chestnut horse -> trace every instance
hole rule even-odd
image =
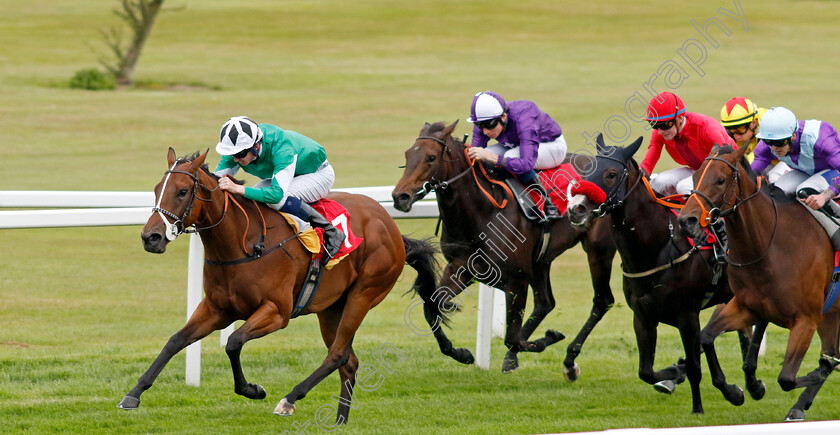
[[[168,243],[193,225],[205,246],[204,287],[205,296],[183,328],[173,335],[153,363],[118,406],[125,410],[139,407],[141,393],[149,388],[170,359],[188,345],[238,320],[246,321],[229,338],[225,349],[233,371],[235,392],[251,399],[266,398],[264,387],[246,381],[240,362],[240,352],[246,342],[286,327],[293,316],[293,309],[305,279],[312,254],[304,248],[297,234],[282,216],[265,205],[218,189],[218,177],[210,173],[204,163],[207,153],[177,159],[171,147],[168,154],[169,169],[155,189],[157,204],[141,234],[145,250],[154,253],[163,253]],[[334,192],[329,198],[339,202],[350,212],[349,228],[363,240],[359,246],[324,275],[311,303],[298,314],[317,314],[323,340],[329,351],[320,367],[281,400],[274,412],[281,415],[292,415],[297,401],[335,370],[339,371],[342,388],[336,423],[347,422],[359,362],[352,348],[354,336],[366,314],[386,297],[398,279],[406,261],[418,271],[415,290],[424,284],[430,290],[423,293],[431,296],[436,280],[435,250],[428,243],[402,237],[394,221],[378,202],[366,196]]]
[[[442,224],[441,248],[448,263],[444,269],[435,299],[440,307],[425,306],[425,315],[442,352],[460,362],[469,364],[474,361],[471,352],[464,348],[455,349],[441,326],[440,311],[450,314],[455,311],[446,305],[475,280],[500,289],[506,294],[507,327],[504,341],[508,351],[504,357],[502,372],[510,372],[518,367],[518,351],[539,352],[564,337],[560,332],[548,330],[543,338],[533,341],[527,340],[555,305],[549,275],[551,261],[580,242],[586,251],[595,292],[591,314],[573,342],[568,346],[564,363],[564,372],[568,380],[574,381],[581,370],[575,361],[588,335],[614,302],[609,282],[615,247],[606,222],[597,222],[585,235],[574,231],[567,218],[551,221],[542,260],[535,260],[543,231],[540,223],[526,219],[514,198],[506,196],[498,187],[499,182],[483,176],[481,165],[469,160],[465,153],[467,145],[451,136],[458,121],[448,126],[441,122],[425,125],[412,145],[405,153],[406,167],[392,194],[395,208],[407,213],[415,202],[434,189]],[[529,283],[535,296],[533,312],[528,320],[522,324]]]
[[[729,240],[729,281],[735,296],[701,332],[701,343],[709,357],[714,357],[714,340],[721,332],[769,322],[790,330],[785,357],[778,381],[784,391],[805,387],[797,402],[788,412],[785,421],[800,421],[833,368],[839,364],[838,341],[840,334],[840,303],[825,307],[833,270],[834,254],[828,235],[822,227],[799,202],[788,198],[778,188],[767,186],[759,188],[756,177],[743,157],[747,148],[715,147],[694,176],[695,191],[679,215],[680,230],[695,235],[719,215],[726,216],[725,225]],[[804,377],[796,376],[816,330],[822,342],[822,354],[817,368]],[[713,371],[711,376],[720,378],[717,382],[726,382],[723,373]]]
[[[575,225],[585,225],[589,219],[609,214],[624,273],[623,287],[626,300],[634,315],[634,327],[639,353],[639,376],[643,381],[656,386],[659,391],[670,393],[674,385],[687,376],[692,392],[692,413],[703,413],[700,385],[701,376],[699,336],[700,332],[699,311],[727,301],[733,296],[724,273],[715,284],[714,269],[710,265],[711,250],[697,250],[685,237],[675,238],[672,231],[677,217],[670,209],[657,201],[643,184],[647,184],[646,176],[633,158],[642,142],[642,136],[626,148],[606,146],[600,134],[596,141],[597,145],[596,168],[583,177],[582,185],[593,184],[605,193],[603,203],[597,204],[576,194],[570,201],[570,218]],[[685,363],[655,371],[653,367],[657,341],[657,329],[659,322],[678,328],[685,353]],[[744,391],[735,385],[714,384],[732,404],[741,405],[744,401]],[[747,387],[755,400],[762,398],[766,389],[762,381],[755,379],[754,372],[748,377]],[[740,331],[742,351],[746,355],[749,344],[746,331]],[[758,344],[749,349],[753,361],[757,358]],[[718,361],[707,358],[710,367],[715,370]]]

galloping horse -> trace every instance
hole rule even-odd
[[[526,219],[513,198],[504,198],[502,192],[494,187],[494,180],[478,175],[477,166],[465,156],[466,145],[451,136],[458,121],[448,126],[441,122],[425,125],[412,146],[405,152],[406,168],[392,194],[395,208],[407,212],[417,200],[434,189],[443,226],[441,248],[448,263],[443,272],[435,300],[440,299],[440,307],[424,306],[426,318],[443,353],[463,363],[473,363],[472,354],[466,348],[455,349],[440,325],[439,312],[450,312],[445,305],[474,280],[504,290],[506,297],[507,327],[505,337],[506,353],[502,370],[507,372],[518,368],[518,351],[539,352],[564,337],[560,332],[549,330],[544,337],[534,341],[526,341],[555,305],[549,277],[550,264],[553,259],[580,242],[587,252],[595,293],[591,314],[576,338],[568,347],[563,370],[568,380],[576,380],[580,370],[575,360],[585,340],[598,322],[614,303],[609,282],[615,247],[608,228],[603,222],[596,222],[587,233],[581,234],[573,229],[566,218],[552,221],[543,259],[535,262],[537,246],[543,237],[541,224]],[[533,313],[523,326],[522,322],[529,283],[533,289],[535,298]],[[479,262],[487,264],[483,271],[475,265]]]
[[[157,358],[119,405],[122,409],[133,409],[139,406],[141,394],[149,388],[170,359],[188,345],[237,320],[246,320],[228,339],[226,350],[233,371],[236,393],[251,399],[262,399],[267,396],[263,386],[246,382],[240,362],[240,352],[246,342],[286,327],[291,319],[312,255],[299,240],[299,236],[281,215],[262,204],[218,189],[218,177],[210,173],[204,163],[207,153],[177,159],[171,147],[168,154],[169,169],[155,189],[157,206],[140,234],[146,251],[163,254],[168,243],[193,225],[205,246],[204,287],[205,296],[185,326],[171,337]],[[350,213],[349,228],[363,240],[359,246],[324,275],[311,303],[298,314],[317,313],[323,340],[328,348],[328,354],[321,366],[283,398],[274,410],[276,414],[289,415],[294,412],[295,402],[335,370],[339,370],[342,387],[336,422],[340,424],[347,421],[356,373],[359,363],[352,347],[353,338],[367,312],[383,300],[395,284],[406,262],[419,271],[414,290],[426,287],[423,299],[432,294],[436,280],[434,250],[428,243],[402,237],[394,221],[379,203],[366,196],[334,193],[328,197],[343,205]]]
[[[642,142],[641,137],[626,148],[606,146],[600,134],[597,140],[596,168],[584,176],[581,184],[593,183],[605,193],[606,200],[599,204],[575,196],[570,202],[570,218],[575,225],[584,225],[592,218],[609,214],[619,254],[623,263],[625,297],[634,314],[634,326],[639,352],[639,376],[643,381],[656,386],[659,391],[670,392],[683,378],[683,370],[691,385],[693,406],[692,413],[704,413],[699,386],[701,378],[699,334],[699,310],[728,301],[732,296],[724,271],[717,283],[713,283],[714,271],[709,267],[710,251],[698,251],[684,238],[673,238],[672,230],[676,217],[669,208],[661,205],[643,185],[648,183],[633,157]],[[686,356],[684,370],[681,363],[655,372],[653,368],[657,339],[657,327],[660,322],[678,328]],[[716,384],[726,399],[737,406],[744,402],[744,391],[735,385]],[[753,398],[760,399],[764,394],[765,388],[762,382],[748,376],[748,388]],[[744,332],[742,336],[742,350],[746,352],[747,342]],[[709,365],[713,367],[718,363],[708,358]],[[757,359],[757,345],[754,352]]]
[[[798,201],[789,199],[776,187],[759,187],[755,176],[744,158],[746,146],[734,151],[728,147],[715,147],[694,176],[695,191],[679,215],[679,229],[689,234],[696,234],[718,215],[726,216],[725,225],[729,240],[729,281],[735,296],[701,332],[701,343],[709,357],[714,357],[714,340],[721,332],[769,322],[790,330],[786,352],[778,381],[784,391],[806,386],[796,403],[787,414],[785,421],[804,420],[805,414],[828,375],[839,364],[838,341],[840,334],[840,305],[826,306],[833,268],[834,253],[827,233]],[[819,334],[822,345],[822,355],[817,369],[802,377],[796,375],[816,330]],[[726,382],[723,373],[712,371],[715,382]]]

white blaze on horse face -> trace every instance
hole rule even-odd
[[[168,182],[171,175],[171,172],[178,163],[177,159],[167,173],[162,187],[160,191],[160,195],[156,205],[157,213],[160,217],[166,226],[165,235],[168,241],[172,241],[176,239],[179,234],[180,234],[176,225],[170,223],[165,215],[161,211],[161,204],[164,193]]]

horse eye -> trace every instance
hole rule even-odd
[[[617,177],[617,173],[613,172],[610,172],[606,174],[606,178],[610,180],[614,179]]]
[[[183,188],[178,191],[177,195],[182,197],[187,195],[189,189]]]
[[[436,160],[436,156],[435,155],[431,155],[427,157],[427,163],[431,163],[435,161]]]
[[[724,177],[720,177],[719,179],[718,177],[717,184],[719,185],[723,185],[725,183],[726,179]]]

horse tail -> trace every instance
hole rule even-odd
[[[442,324],[447,325],[449,321],[449,316],[443,314],[435,297],[436,289],[439,278],[438,272],[439,268],[439,262],[436,256],[438,250],[429,239],[419,240],[402,236],[406,254],[406,263],[416,270],[418,274],[411,289],[424,301],[424,314],[430,325],[438,318]]]

